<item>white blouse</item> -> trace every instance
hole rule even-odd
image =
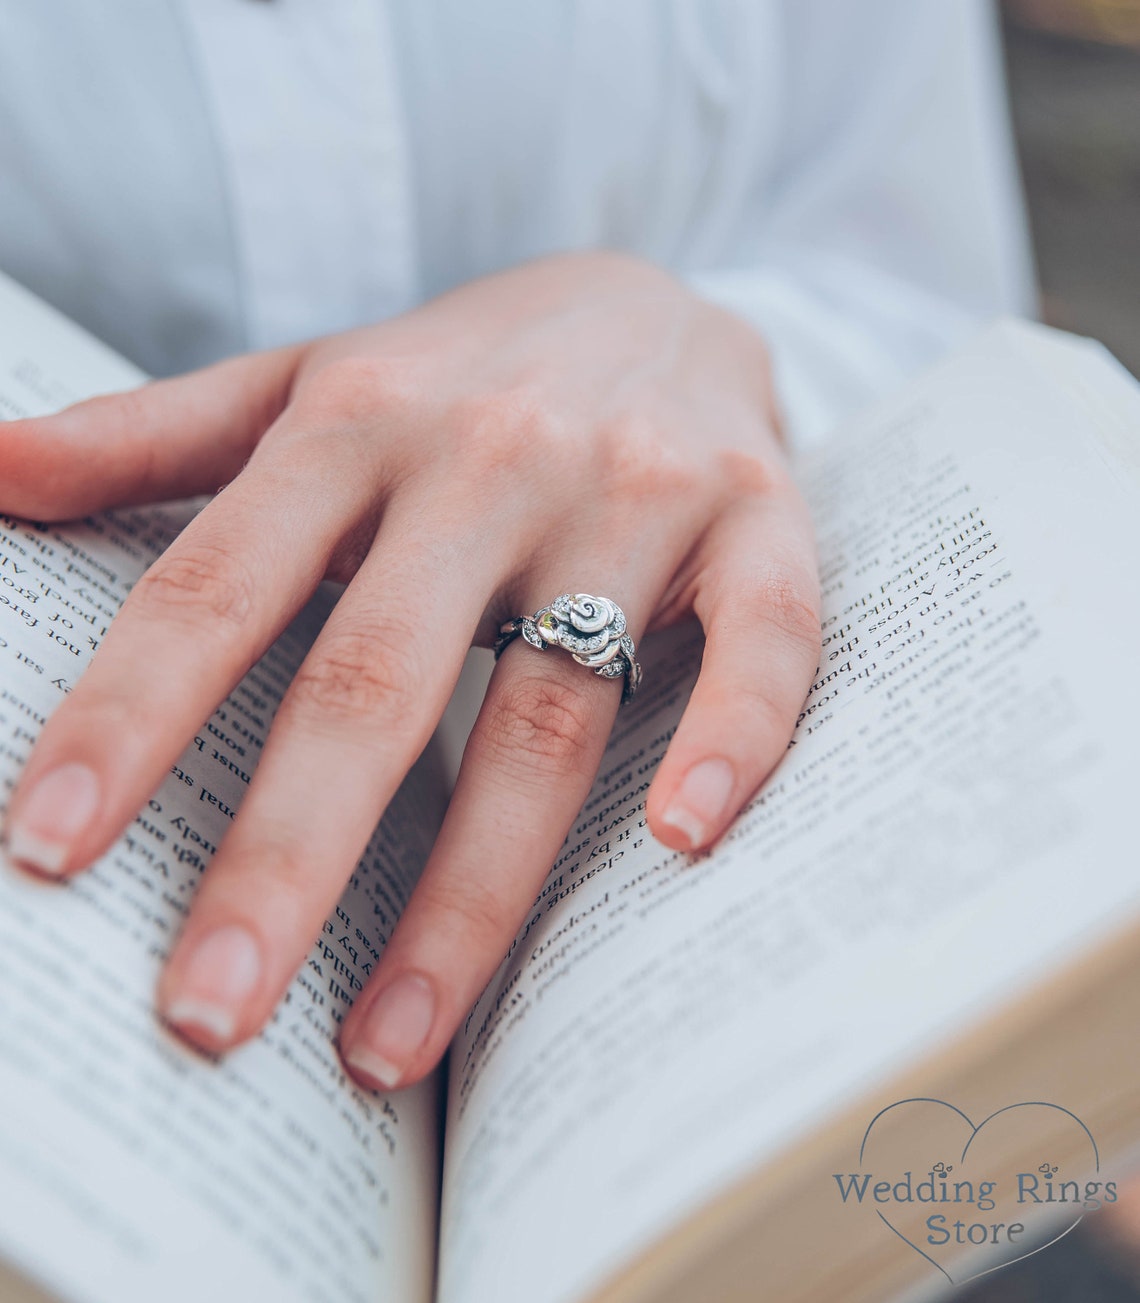
[[[610,246],[654,259],[756,324],[773,350],[780,398],[795,441],[810,443],[842,416],[934,357],[980,320],[1002,311],[1033,312],[1032,272],[1006,117],[994,17],[982,0],[153,0],[0,0],[0,266],[155,374],[388,316],[477,275],[555,250]]]

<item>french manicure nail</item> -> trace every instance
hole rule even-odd
[[[661,818],[663,823],[680,832],[688,841],[688,850],[704,844],[726,816],[735,786],[735,773],[730,763],[722,758],[714,757],[699,762],[688,771]]]
[[[245,927],[232,924],[220,927],[199,941],[182,973],[177,992],[166,1000],[165,1015],[167,1020],[179,1029],[203,1029],[214,1039],[224,1043],[232,1039],[245,1002],[260,982],[262,967],[259,944]]]
[[[100,799],[100,784],[95,772],[83,763],[69,762],[49,771],[38,780],[21,803],[17,817],[10,821],[6,834],[8,854],[16,862],[53,876],[60,875],[74,845],[96,814]]]
[[[398,978],[380,993],[368,1011],[351,1048],[345,1054],[346,1062],[382,1087],[390,1089],[398,1084],[413,1057],[427,1040],[435,1015],[435,998],[432,986],[425,977],[406,975]]]

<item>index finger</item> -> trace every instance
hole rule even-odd
[[[260,437],[284,409],[299,350],[291,347],[229,360],[187,375],[152,382],[138,389],[89,399],[49,416],[4,422],[0,429],[0,509],[21,517],[45,521],[65,520],[111,507],[178,498],[213,491],[236,476]]]
[[[10,804],[6,832],[11,858],[50,876],[73,872],[106,850],[178,757],[200,725],[290,621],[321,581],[337,543],[353,520],[373,506],[367,477],[321,475],[326,491],[315,496],[306,487],[311,477],[304,459],[328,461],[328,450],[320,440],[293,441],[282,451],[269,447],[224,493],[201,512],[135,586],[80,682],[46,723]]]

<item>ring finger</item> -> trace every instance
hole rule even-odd
[[[464,1015],[500,963],[592,786],[622,694],[620,682],[597,676],[554,647],[539,653],[520,639],[499,660],[471,736],[445,820],[420,881],[383,955],[379,970],[347,1017],[340,1041],[345,1060],[359,1078],[374,1087],[390,1088],[417,1079],[438,1060]],[[664,575],[643,577],[629,610],[630,630],[643,629],[650,612],[655,578],[664,586]],[[576,574],[604,574],[604,568],[583,564]],[[625,594],[619,581],[604,591]],[[660,558],[669,571],[677,558]]]

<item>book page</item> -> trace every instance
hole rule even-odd
[[[600,777],[508,958],[473,1011],[452,1052],[441,1230],[440,1303],[564,1303],[584,1297],[714,1193],[800,1138],[823,1118],[1094,942],[1140,906],[1134,856],[1135,738],[1140,718],[1134,569],[1140,535],[1135,488],[1096,431],[1096,416],[1035,357],[1031,330],[1001,324],[799,467],[819,533],[825,611],[821,662],[788,753],[715,852],[695,857],[664,850],[645,829],[644,796],[693,682],[700,632],[682,628],[648,648],[641,699],[622,713]]]
[[[324,593],[302,615],[204,726],[120,842],[92,870],[64,884],[41,882],[0,863],[0,1256],[63,1298],[90,1303],[193,1303],[218,1298],[424,1303],[431,1297],[438,1193],[438,1110],[435,1081],[391,1097],[359,1090],[344,1074],[333,1045],[337,1026],[365,980],[419,872],[439,820],[442,787],[429,756],[397,797],[309,958],[263,1035],[217,1062],[194,1053],[158,1025],[153,1008],[154,985],[204,871],[243,796],[278,700],[330,604]],[[0,517],[0,806],[7,800],[41,724],[78,678],[133,582],[192,515],[192,506],[125,511],[58,529]],[[43,413],[86,393],[137,383],[139,374],[17,289],[0,283],[0,410],[6,418]]]
[[[1114,472],[1129,478],[1140,487],[1140,440],[1137,436],[1138,403],[1136,378],[1100,342],[1090,338],[1070,334],[1035,323],[1021,323],[1021,348],[1049,368],[1051,382],[1065,386],[1086,410],[1088,421],[1096,432],[1094,447]]]

